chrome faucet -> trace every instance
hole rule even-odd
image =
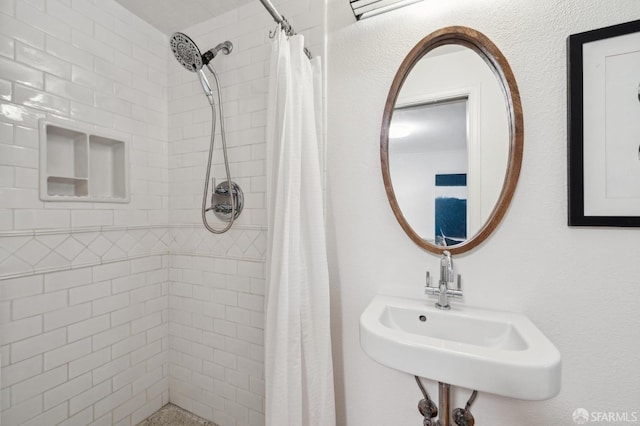
[[[428,271],[426,277],[425,295],[438,295],[438,301],[435,305],[438,309],[448,310],[451,308],[449,304],[449,298],[462,297],[461,282],[460,274],[457,277],[457,288],[455,289],[449,287],[454,281],[454,274],[453,263],[450,252],[445,250],[440,260],[440,278],[438,283],[438,287],[434,287],[430,286],[430,275]]]

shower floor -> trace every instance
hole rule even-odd
[[[216,424],[201,418],[173,404],[167,404],[148,418],[137,425],[136,426],[199,426],[216,426]]]

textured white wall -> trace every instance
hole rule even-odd
[[[333,293],[333,319],[339,424],[387,426],[421,424],[416,405],[421,396],[412,377],[376,364],[359,347],[358,316],[377,292],[421,298],[425,269],[435,273],[437,258],[419,249],[404,235],[387,202],[380,173],[379,130],[385,99],[396,70],[407,52],[425,35],[443,26],[463,25],[475,28],[491,38],[510,62],[520,89],[524,112],[525,144],[522,174],[511,206],[497,232],[477,249],[454,260],[465,284],[465,304],[525,312],[558,347],[563,357],[562,391],[556,398],[541,402],[524,402],[481,393],[473,408],[478,424],[534,426],[572,424],[571,414],[579,406],[591,411],[640,412],[640,356],[640,310],[636,309],[640,296],[639,229],[573,228],[566,227],[566,37],[570,34],[640,18],[640,4],[636,0],[582,1],[526,0],[515,2],[500,0],[453,0],[445,2],[427,1],[356,24],[346,1],[329,1],[328,139],[329,215]],[[455,406],[463,405],[470,390],[455,390]],[[431,394],[437,394],[435,382],[427,382]]]

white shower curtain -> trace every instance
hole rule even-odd
[[[265,342],[266,426],[335,426],[335,409],[330,331],[329,284],[325,237],[321,161],[321,64],[318,57],[310,61],[303,53],[304,39],[300,34],[289,38],[280,30],[273,41],[269,90],[267,133],[268,243]]]

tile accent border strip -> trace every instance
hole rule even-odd
[[[236,226],[223,235],[211,235],[198,224],[179,225],[119,226],[19,231],[0,232],[0,280],[87,267],[154,255],[176,254],[181,255],[194,255],[257,262],[264,262],[266,255],[266,228],[254,226]]]

